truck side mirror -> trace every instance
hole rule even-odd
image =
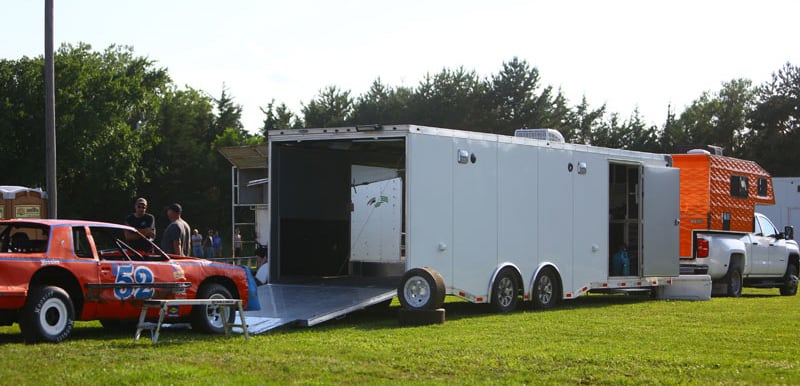
[[[785,226],[784,231],[784,239],[789,240],[795,239],[794,238],[794,231],[793,226]]]

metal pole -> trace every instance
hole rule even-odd
[[[48,196],[48,217],[55,219],[58,218],[57,213],[57,191],[56,168],[56,144],[55,121],[55,102],[54,79],[54,46],[53,41],[54,21],[54,0],[45,0],[45,67],[44,71],[45,79],[45,107],[46,151],[47,155],[46,166],[46,188]]]

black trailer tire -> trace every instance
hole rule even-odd
[[[435,324],[443,324],[445,320],[445,308],[439,308],[431,310],[416,310],[401,308],[398,312],[398,319],[400,326],[419,326]]]
[[[726,295],[730,297],[740,297],[742,293],[743,280],[742,277],[742,269],[737,265],[732,265],[725,279],[726,288]]]
[[[783,296],[794,296],[797,294],[798,284],[798,266],[794,264],[789,264],[784,278],[784,285],[780,287],[780,294]]]
[[[517,307],[520,291],[520,287],[515,273],[510,269],[502,269],[497,275],[492,285],[491,306],[496,312],[503,313],[507,313],[512,311]]]
[[[421,268],[414,268],[406,272],[403,276],[397,290],[398,297],[403,308],[411,310],[433,310],[441,307],[444,301],[445,293],[445,286],[443,277],[436,271],[427,267]]]
[[[39,288],[35,288],[30,292],[20,318],[20,329],[26,343],[46,342],[51,343],[59,343],[68,338],[74,326],[75,312],[73,303],[68,293],[59,287],[53,286],[47,286]]]
[[[561,296],[561,288],[557,273],[552,268],[544,268],[537,276],[534,282],[532,299],[534,308],[539,309],[551,309],[557,305]]]
[[[227,318],[229,326],[235,322],[235,313],[229,307],[204,305],[197,305],[193,307],[191,314],[191,325],[193,330],[211,334],[225,333],[223,318]],[[231,292],[223,285],[216,283],[208,283],[202,285],[198,291],[197,295],[197,299],[233,299]]]

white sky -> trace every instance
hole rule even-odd
[[[583,94],[594,108],[606,102],[609,110],[627,118],[637,105],[647,122],[662,126],[669,103],[679,113],[704,91],[718,91],[722,82],[745,77],[760,85],[787,62],[800,66],[800,1],[784,0],[736,1],[621,1],[405,0],[293,1],[129,0],[55,0],[55,44],[85,42],[100,52],[111,44],[132,45],[136,55],[146,56],[166,68],[177,85],[190,85],[218,98],[224,82],[235,102],[243,106],[243,124],[253,132],[262,126],[263,116],[259,109],[273,99],[299,114],[301,102],[307,103],[328,85],[335,85],[355,96],[364,93],[378,76],[387,85],[415,87],[425,74],[460,66],[486,77],[499,72],[503,63],[516,56],[539,69],[543,84],[562,88],[572,105],[578,104]],[[44,0],[0,0],[0,59],[42,56],[44,47]]]

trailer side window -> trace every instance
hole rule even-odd
[[[741,198],[748,198],[748,180],[746,176],[731,175],[730,180],[730,192],[732,197]]]
[[[762,197],[766,197],[768,194],[768,182],[766,178],[758,178],[757,187],[757,195]]]

